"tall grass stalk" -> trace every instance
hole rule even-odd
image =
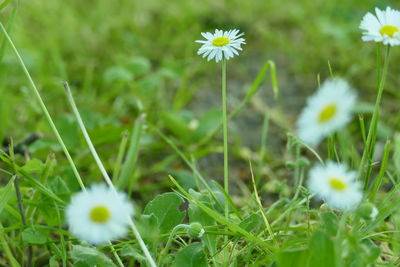
[[[377,95],[374,110],[372,116],[371,122],[369,128],[366,142],[360,164],[359,171],[359,179],[364,178],[364,191],[368,188],[372,167],[372,163],[377,135],[377,131],[379,115],[381,101],[384,89],[386,79],[387,75],[390,56],[390,46],[387,46],[383,66],[382,72],[378,71],[378,77],[379,81],[377,91]],[[381,57],[377,56],[377,68],[380,68],[380,58]]]
[[[91,153],[95,160],[106,182],[110,188],[116,192],[116,189],[113,184],[111,179],[106,170],[92,142],[84,124],[77,107],[73,98],[72,93],[67,82],[63,83],[67,96],[67,98],[72,108],[74,114],[77,120],[82,132],[91,152]],[[130,219],[130,226],[133,232],[136,237],[141,248],[147,259],[150,266],[155,267],[157,266],[151,255],[140,234],[132,218],[128,218]]]
[[[63,151],[66,156],[68,161],[79,184],[82,190],[86,190],[84,184],[72,159],[52,119],[46,107],[36,86],[29,72],[26,67],[24,62],[7,31],[0,21],[0,27],[4,34],[12,49],[16,55],[21,66],[30,83],[34,93],[45,116],[60,145],[61,145]]]
[[[138,156],[139,150],[140,141],[144,126],[145,126],[145,121],[146,115],[142,113],[134,122],[133,128],[130,139],[130,144],[127,151],[127,155],[124,164],[123,164],[120,176],[119,176],[116,184],[118,188],[124,188],[128,183],[130,177],[134,170]]]

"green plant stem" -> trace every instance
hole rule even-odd
[[[378,192],[380,188],[384,177],[388,162],[390,149],[391,142],[388,140],[385,145],[384,150],[383,159],[382,157],[381,167],[377,178],[375,182],[375,184],[372,190],[371,191],[369,198],[371,202],[373,202],[377,193]]]
[[[130,220],[130,225],[132,230],[138,241],[140,246],[146,257],[150,266],[153,267],[157,267],[157,266],[145,244],[136,226],[133,221],[134,220]]]
[[[275,245],[277,246],[278,244],[275,238],[274,237],[274,233],[272,228],[265,214],[265,212],[260,199],[258,195],[257,189],[255,181],[254,176],[252,165],[250,160],[249,159],[249,163],[251,174],[251,175],[253,186],[254,193],[256,201],[257,204],[265,225],[267,229],[270,236],[270,239],[273,240]]]
[[[65,241],[62,227],[63,227],[63,223],[61,217],[60,211],[55,201],[53,201],[54,209],[55,207],[57,217],[58,225],[58,231],[60,238],[61,254],[62,266],[65,267],[67,266],[67,250]]]
[[[92,142],[84,124],[77,107],[73,98],[72,93],[67,82],[63,83],[67,96],[68,100],[71,106],[85,139],[91,152],[91,153],[95,160],[106,182],[111,189],[115,192],[117,192],[112,182],[110,177],[107,172]],[[132,230],[138,241],[140,246],[146,257],[151,267],[155,267],[157,266],[154,261],[138,230],[137,229],[135,224],[129,216],[129,223]],[[119,262],[121,261],[117,253],[114,254]]]
[[[5,28],[0,21],[0,27],[4,34],[12,49],[16,55],[21,66],[30,83],[34,93],[45,116],[60,145],[61,145],[63,151],[66,156],[69,163],[82,190],[86,190],[84,184],[72,159],[53,121],[45,105],[35,84],[29,72],[26,67],[24,62],[21,56],[15,46],[11,38],[8,34]]]
[[[165,135],[157,128],[151,125],[149,125],[152,130],[164,140],[167,144],[171,146],[171,147],[179,156],[200,180],[203,185],[206,189],[215,202],[217,206],[221,209],[223,209],[222,204],[221,206],[214,192],[209,185],[205,179],[202,175],[197,169],[183,153],[172,140]]]
[[[128,183],[129,179],[134,171],[134,167],[135,167],[138,156],[141,136],[143,131],[145,119],[146,118],[145,114],[142,114],[135,120],[130,140],[130,144],[128,148],[127,155],[124,163],[122,167],[121,173],[116,184],[118,188],[123,188]]]
[[[268,133],[269,129],[269,114],[267,111],[264,113],[264,117],[262,129],[261,138],[259,158],[257,169],[258,170],[255,179],[256,186],[257,188],[260,182],[263,165],[265,164],[266,153]]]
[[[117,179],[120,173],[121,168],[123,160],[126,150],[128,142],[129,135],[129,131],[125,131],[122,133],[122,137],[121,142],[119,147],[117,156],[116,160],[114,164],[114,168],[113,172],[112,177],[113,184],[116,184],[118,179]]]
[[[111,251],[113,255],[116,259],[120,267],[124,267],[125,266],[119,256],[112,243],[110,242],[112,241],[108,241],[108,245],[110,246]]]
[[[8,20],[6,24],[7,31],[10,31],[14,23],[17,12],[19,5],[19,0],[15,0],[14,3],[11,13]],[[3,59],[7,41],[8,40],[4,39],[1,44],[0,49],[0,60],[2,60]],[[5,2],[3,2],[3,5],[7,3]],[[0,7],[0,11],[2,8],[3,7]],[[5,7],[4,5],[3,8]]]
[[[247,231],[238,225],[232,222],[223,215],[220,214],[214,210],[205,205],[201,202],[195,199],[186,191],[179,184],[170,174],[169,177],[173,184],[175,185],[185,198],[192,202],[217,222],[221,224],[226,226],[230,230],[245,237],[246,239],[255,243],[261,246],[264,250],[268,251],[272,251],[275,249],[263,240],[257,237],[251,233]]]
[[[377,129],[379,116],[380,106],[381,101],[384,89],[384,87],[388,71],[389,60],[390,56],[390,46],[387,46],[383,68],[381,75],[378,75],[380,79],[378,87],[376,101],[367,137],[367,141],[363,153],[359,169],[359,179],[363,178],[364,174],[366,174],[364,181],[364,190],[368,189],[369,179],[371,174],[372,166],[372,161],[376,139]],[[365,164],[368,159],[367,168],[367,172],[365,172]],[[377,63],[379,68],[379,59],[377,59],[378,63]]]
[[[81,117],[78,110],[72,95],[71,91],[67,82],[63,83],[65,89],[68,101],[70,103],[71,107],[83,134],[89,148],[100,170],[105,180],[109,187],[115,189],[111,179],[103,165],[96,151],[88,133]]]
[[[188,229],[189,227],[188,225],[184,224],[179,224],[175,226],[172,231],[171,231],[166,244],[165,246],[160,253],[158,259],[158,265],[162,266],[162,261],[164,257],[164,256],[168,251],[172,243],[173,239],[173,238],[178,230],[181,229]]]
[[[44,167],[40,176],[40,183],[45,184],[47,181],[47,179],[51,172],[53,168],[56,164],[55,155],[53,152],[50,152],[47,157]],[[34,219],[33,218],[37,209],[37,207],[33,205],[29,206],[28,205],[26,212],[26,216],[30,221]],[[30,199],[30,201],[36,202],[40,195],[40,191],[36,189]]]
[[[2,246],[5,257],[7,257],[11,266],[14,267],[21,267],[21,266],[16,259],[15,259],[9,246],[9,244],[5,238],[6,235],[5,235],[3,226],[0,221],[0,242]]]
[[[276,74],[276,70],[274,62],[269,59],[263,66],[256,77],[244,98],[228,116],[228,121],[234,118],[245,106],[260,89],[263,82],[269,70],[270,72],[271,83],[275,98],[277,98],[279,94],[279,89]],[[218,133],[219,133],[223,126],[221,122],[215,129],[203,138],[196,144],[193,146],[193,150],[196,150],[197,148],[206,144]],[[290,124],[285,125],[283,128],[290,131]],[[272,120],[273,120],[273,116],[270,116]]]
[[[228,123],[227,114],[227,98],[226,93],[227,89],[226,80],[226,61],[224,58],[222,61],[222,108],[223,130],[223,146],[224,160],[223,164],[224,168],[224,188],[225,192],[229,195],[229,183],[228,162],[228,134],[227,121]],[[225,201],[225,214],[226,218],[228,218],[229,212],[229,205],[228,201]]]
[[[344,264],[343,259],[341,254],[343,243],[343,239],[345,238],[346,224],[347,219],[349,216],[350,215],[346,212],[345,211],[342,215],[338,225],[338,230],[336,234],[334,246],[335,246],[335,254],[336,266],[344,266]]]
[[[19,185],[19,180],[17,176],[16,176],[14,180],[14,186],[15,188],[18,205],[18,208],[21,218],[22,223],[25,227],[26,225],[26,219],[24,211],[23,206],[22,198]],[[33,256],[32,246],[30,245],[28,245],[28,251],[27,256],[28,258],[26,267],[31,267],[32,265],[32,254]]]

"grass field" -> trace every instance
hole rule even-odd
[[[363,41],[360,23],[366,13],[387,7],[400,8],[396,1],[374,1],[356,0],[338,1],[309,0],[285,1],[194,0],[44,1],[0,0],[0,21],[5,27],[0,33],[0,139],[3,143],[0,154],[0,266],[265,266],[352,266],[400,266],[400,114],[399,47]],[[80,191],[101,182],[126,194],[133,207],[129,230],[126,234],[107,243],[95,244],[74,234],[66,214],[72,197]],[[299,118],[309,99],[325,81],[336,78],[345,79],[358,97],[351,111],[352,119],[338,130],[328,134],[314,147],[298,137]],[[352,208],[342,210],[310,187],[313,169],[336,161],[354,172],[362,199],[349,204]],[[197,52],[202,45],[194,41],[203,39],[201,32],[212,32],[216,29],[239,29],[246,41],[239,55],[221,64],[201,58]],[[79,123],[79,117],[71,106],[72,96],[101,163],[96,160],[96,152],[91,149]],[[221,99],[221,67],[226,63],[227,97]],[[223,116],[221,100],[227,104],[227,119]],[[352,185],[334,184],[339,192]],[[66,81],[73,95],[66,94]]]

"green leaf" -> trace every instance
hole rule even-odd
[[[13,194],[12,190],[14,179],[15,181],[16,176],[13,176],[8,182],[6,186],[2,188],[0,196],[0,214],[4,208]]]
[[[156,216],[152,213],[153,214],[147,215],[143,214],[140,218],[140,223],[139,225],[141,234],[144,239],[149,239],[153,241],[153,242],[159,239],[159,235],[160,233],[158,220]]]
[[[203,250],[203,246],[200,242],[195,242],[183,248],[176,253],[174,263],[173,261],[172,267],[179,267],[183,266],[188,267],[201,267],[208,266],[207,260]]]
[[[132,257],[143,264],[147,261],[146,257],[145,257],[141,254],[142,252],[132,246],[128,244],[127,244],[123,246],[120,253],[119,252],[120,256],[127,257]]]
[[[49,261],[49,267],[59,267],[58,263],[57,262],[57,255],[56,257],[55,255],[51,257]]]
[[[194,134],[194,138],[195,140],[199,140],[205,136],[209,134],[219,127],[219,126],[222,122],[222,118],[221,111],[216,109],[212,109],[203,114],[199,121],[199,125],[196,130]]]
[[[154,94],[158,93],[155,91],[158,89],[161,82],[161,80],[159,76],[155,74],[147,76],[145,78],[141,79],[139,83],[138,84],[139,92],[143,97],[147,97],[147,98],[151,97],[151,99],[154,99]]]
[[[62,115],[64,116],[60,116],[56,117],[55,122],[56,126],[59,131],[61,136],[65,143],[65,145],[69,148],[77,148],[79,144],[79,138],[78,125],[75,119],[72,115]]]
[[[190,223],[199,222],[203,227],[216,225],[215,220],[200,208],[192,202],[190,200],[188,210]],[[203,239],[209,251],[212,256],[216,251],[216,243],[217,235],[211,235],[205,234],[202,239]],[[193,190],[189,190],[189,194],[205,205],[210,208],[213,206],[209,197],[206,193],[204,194],[199,193]]]
[[[116,82],[128,82],[132,80],[133,79],[133,75],[126,69],[122,67],[118,66],[114,66],[109,68],[104,72],[103,76],[103,80],[108,84],[110,84]]]
[[[221,214],[215,211],[214,209],[210,208],[194,198],[179,185],[175,179],[171,176],[169,176],[170,179],[174,184],[182,193],[189,201],[193,201],[195,205],[202,209],[205,212],[210,216],[214,218],[215,220],[221,224],[225,225],[232,231],[236,233],[240,233],[242,235],[247,239],[256,243],[260,245],[265,249],[272,250],[274,249],[268,243],[256,236],[250,233],[237,225],[237,224],[233,223],[224,216]]]
[[[133,74],[138,76],[141,75],[142,75],[150,71],[151,67],[151,63],[150,62],[147,58],[141,57],[132,57],[134,58],[130,58],[126,64],[126,68]]]
[[[314,233],[310,241],[310,255],[311,253],[310,262],[310,266],[315,266],[334,267],[336,266],[335,261],[335,254],[334,243],[328,234],[320,230],[314,231]]]
[[[337,232],[338,226],[338,219],[336,215],[334,213],[330,212],[323,212],[325,213],[321,213],[320,216],[322,220],[323,224],[324,229],[325,227],[326,232],[332,236],[335,236]]]
[[[82,261],[79,261],[75,263],[71,266],[74,267],[92,267],[90,266],[86,263]]]
[[[33,173],[41,173],[44,167],[44,165],[42,161],[34,158],[30,160],[21,168],[28,173],[32,174]]]
[[[55,194],[59,196],[62,195],[68,195],[70,192],[70,190],[67,185],[65,181],[59,176],[55,176],[57,177],[52,178],[49,184],[50,188]]]
[[[168,172],[175,177],[176,177],[177,181],[181,184],[184,189],[188,190],[192,188],[196,188],[197,187],[195,177],[194,179],[193,173],[187,170],[178,170],[172,169]]]
[[[310,266],[310,267],[313,265],[307,265],[308,257],[308,250],[302,249],[297,249],[295,250],[288,250],[279,252],[276,257],[277,257],[276,261],[278,267],[297,267]]]
[[[106,267],[114,267],[115,265],[112,261],[111,259],[95,248],[82,246],[80,245],[73,245],[73,249],[70,253],[71,257],[79,262],[81,262],[85,263],[89,266]]]
[[[192,132],[189,127],[189,123],[191,118],[192,117],[190,113],[183,111],[170,111],[166,112],[161,113],[161,119],[163,123],[166,128],[177,136],[186,141],[192,136]]]
[[[102,125],[89,130],[88,131],[90,137],[91,137],[92,141],[95,146],[98,145],[110,143],[113,143],[120,138],[121,134],[121,129],[113,124],[112,123],[109,123]]]
[[[46,235],[39,231],[33,228],[27,228],[21,233],[23,241],[30,244],[34,244],[39,245],[47,243],[48,239]]]
[[[180,211],[180,206],[185,202],[182,198],[175,193],[169,192],[158,196],[147,204],[144,210],[144,214],[151,215],[149,214],[154,214],[158,221],[158,226],[161,233],[165,233],[169,231],[178,224],[181,223],[186,213]]]
[[[240,222],[239,226],[249,232],[261,226],[263,222],[261,217],[259,214],[255,213],[251,214],[251,215],[244,219]]]
[[[13,0],[5,0],[1,3],[0,4],[0,10],[4,9],[5,7],[9,5],[12,1]]]

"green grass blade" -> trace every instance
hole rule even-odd
[[[144,125],[145,119],[145,115],[143,114],[138,117],[135,121],[133,127],[133,131],[130,140],[130,144],[128,148],[127,156],[121,171],[121,174],[118,179],[116,184],[117,188],[124,188],[127,184],[130,177],[134,170],[138,156],[139,151],[140,141]]]

